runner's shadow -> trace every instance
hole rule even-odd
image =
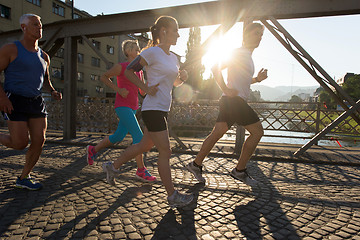
[[[301,239],[297,233],[295,227],[294,227],[279,203],[282,199],[281,193],[279,193],[275,186],[273,186],[266,176],[262,172],[254,163],[254,170],[258,172],[258,178],[263,180],[259,184],[263,187],[256,186],[252,187],[252,191],[254,194],[255,199],[249,202],[245,205],[242,205],[235,207],[234,212],[235,218],[240,231],[245,238],[249,240],[254,239],[254,240],[261,239],[264,235],[264,231],[268,232],[274,239]]]
[[[166,240],[175,238],[178,239],[197,239],[196,234],[194,214],[195,208],[196,210],[199,193],[201,191],[204,189],[205,185],[204,183],[198,183],[188,189],[187,193],[192,193],[194,196],[194,200],[189,205],[182,208],[177,208],[178,211],[171,209],[167,212],[154,230],[153,240],[162,239]]]
[[[93,208],[82,214],[78,216],[73,220],[68,222],[62,226],[45,239],[57,239],[67,234],[71,231],[73,231],[71,238],[82,239],[88,235],[92,231],[96,229],[100,222],[105,220],[116,211],[120,207],[124,206],[135,198],[140,194],[147,193],[151,191],[152,185],[147,184],[139,187],[130,187],[125,190],[114,203],[110,206],[98,216],[94,218],[89,222],[82,228],[73,230],[73,226],[77,225],[80,221],[84,219],[88,219],[90,214],[93,214],[98,208]]]

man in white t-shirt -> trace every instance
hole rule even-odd
[[[219,101],[220,106],[218,118],[215,126],[210,134],[205,140],[195,160],[186,166],[189,171],[194,174],[195,178],[201,182],[206,182],[202,175],[202,162],[216,143],[228,130],[235,122],[244,127],[250,134],[244,143],[237,166],[233,169],[230,175],[248,185],[253,185],[257,182],[247,173],[246,165],[256,148],[263,134],[263,129],[260,121],[256,113],[247,103],[250,93],[250,84],[260,82],[267,78],[267,69],[261,69],[258,74],[257,77],[253,78],[254,70],[254,64],[252,58],[252,51],[259,46],[264,30],[264,26],[258,23],[251,23],[244,30],[243,44],[241,48],[235,50],[231,59],[229,62],[214,66],[213,71],[215,79],[224,93]],[[228,80],[226,85],[221,73],[223,69],[228,69]]]

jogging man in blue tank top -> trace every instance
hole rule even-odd
[[[34,181],[34,177],[30,177],[30,173],[40,157],[45,140],[45,134],[47,126],[47,113],[45,107],[45,103],[41,95],[41,89],[43,88],[49,91],[54,99],[58,100],[62,100],[62,95],[54,89],[50,81],[49,72],[50,59],[48,55],[38,47],[38,41],[42,36],[42,24],[39,16],[32,14],[26,14],[20,17],[20,24],[23,32],[23,36],[20,41],[5,45],[0,48],[0,72],[4,70],[5,76],[4,88],[0,87],[0,108],[8,126],[9,134],[0,134],[0,143],[7,147],[20,150],[24,149],[28,144],[30,134],[31,143],[26,154],[24,167],[21,174],[16,181],[16,187],[32,190],[37,190],[43,187],[41,184]]]

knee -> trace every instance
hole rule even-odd
[[[226,131],[227,130],[219,130],[215,131],[211,132],[211,133],[208,138],[211,141],[216,142],[223,136]]]
[[[18,150],[22,150],[26,148],[28,144],[29,140],[30,139],[23,139],[15,141],[14,140],[12,148]]]
[[[263,128],[261,128],[257,129],[257,130],[252,132],[251,135],[252,135],[257,138],[260,139],[261,139],[264,134],[264,132]]]
[[[139,151],[143,153],[146,152],[150,151],[153,146],[154,145],[145,142],[141,142],[141,140],[139,143],[135,144],[134,145],[138,147]]]
[[[32,138],[31,141],[31,146],[33,146],[37,147],[42,148],[46,140],[46,137],[44,136],[40,136],[42,137],[39,137],[33,140]]]
[[[169,159],[170,159],[172,152],[173,151],[169,148],[170,149],[159,149],[159,154],[161,154],[164,158]]]

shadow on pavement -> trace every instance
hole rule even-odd
[[[265,187],[271,189],[271,194],[261,194],[262,187],[256,186],[252,187],[253,196],[255,200],[249,202],[245,205],[236,206],[234,210],[235,219],[242,234],[248,240],[252,239],[256,240],[267,234],[275,239],[302,239],[298,235],[295,228],[288,218],[280,205],[282,201],[282,196],[263,173],[256,163],[251,166],[252,170],[261,173],[256,176],[263,180],[258,184],[265,185]]]
[[[171,209],[167,212],[154,230],[154,234],[151,239],[155,240],[160,239],[164,239],[164,240],[176,238],[177,239],[197,239],[196,234],[195,224],[194,211],[196,208],[199,195],[199,192],[204,189],[205,185],[204,183],[198,183],[193,186],[188,188],[187,193],[191,193],[194,195],[194,199],[191,204],[187,206],[182,208],[178,208],[177,211]]]
[[[97,217],[92,219],[91,221],[86,224],[81,228],[73,230],[73,227],[82,220],[89,218],[89,215],[93,213],[97,208],[93,208],[82,214],[77,217],[71,221],[65,224],[60,228],[52,233],[50,236],[46,237],[46,239],[55,239],[67,235],[70,231],[74,231],[70,238],[76,238],[80,239],[87,236],[92,230],[96,230],[100,222],[104,220],[111,215],[120,207],[130,202],[141,193],[141,194],[150,192],[153,186],[150,185],[145,185],[138,187],[130,187],[125,190],[114,203],[110,206]]]

